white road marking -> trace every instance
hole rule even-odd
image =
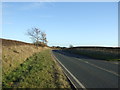
[[[87,90],[83,84],[79,81],[78,80],[66,67],[55,57],[55,54],[54,56],[52,52],[51,52],[53,57],[63,66],[61,67],[65,67],[64,68],[72,77],[83,89],[83,90]],[[73,82],[72,83],[73,85]]]
[[[79,60],[88,64],[100,69],[108,72],[113,74],[117,76],[120,76],[120,75],[113,71],[108,70],[100,67],[94,64],[88,62],[81,59],[76,59]]]
[[[119,64],[119,62],[109,62],[112,64]]]
[[[89,63],[87,61],[84,62]]]

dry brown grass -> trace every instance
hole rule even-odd
[[[0,89],[2,89],[2,40],[0,40]]]
[[[3,74],[7,73],[16,68],[19,64],[23,63],[26,59],[27,58],[31,56],[35,53],[39,52],[47,48],[48,47],[43,48],[41,47],[37,48],[32,44],[22,42],[18,41],[10,40],[2,39],[2,67],[3,65],[2,69],[3,67],[3,72],[2,72]]]

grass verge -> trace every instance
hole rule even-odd
[[[31,56],[35,53],[39,52],[43,50],[45,50],[45,48],[43,48],[39,47],[38,49],[33,45],[26,45],[22,44],[24,45],[19,45],[5,46],[3,44],[2,49],[2,74],[4,75],[10,72],[16,68],[19,66],[17,65],[19,65],[25,61],[26,59],[27,58]]]
[[[21,88],[70,88],[70,85],[63,73],[60,67],[58,67],[51,56],[50,51],[51,50],[43,50],[42,52],[34,54],[34,55],[28,58],[24,61],[25,62],[21,64],[15,69],[9,73],[3,76],[3,88],[16,88],[14,87]]]

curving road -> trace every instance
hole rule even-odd
[[[61,50],[53,50],[52,52],[55,59],[58,61],[65,72],[65,73],[69,78],[75,86],[77,88],[82,88],[86,89],[95,88],[118,88],[118,77],[120,77],[120,75],[118,73],[118,64],[117,64],[110,62],[102,60],[93,59],[86,57],[78,55],[72,54],[68,52]]]

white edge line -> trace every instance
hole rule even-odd
[[[74,77],[74,75],[53,55],[53,53],[52,54],[55,59],[62,65],[62,67],[64,67],[65,69],[73,78],[84,90],[88,90],[83,86],[82,83],[80,83],[76,77]],[[52,51],[51,51],[52,52]]]
[[[76,89],[77,88],[75,84],[73,82],[64,71],[63,69],[63,72],[67,77],[73,85]],[[56,58],[53,54],[51,50],[51,55],[55,61],[56,62],[55,58],[56,60]],[[60,63],[57,59],[58,62],[56,63],[59,63],[60,65]],[[62,69],[62,68],[61,67],[61,69]]]

